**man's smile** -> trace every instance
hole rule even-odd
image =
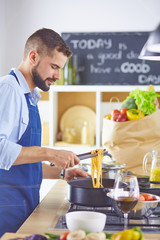
[[[46,78],[48,79],[46,79],[49,85],[53,84],[53,82],[56,82],[56,79]]]

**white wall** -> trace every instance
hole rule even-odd
[[[160,8],[160,0],[78,0],[4,0],[0,0],[0,76],[7,73],[11,67],[17,67],[22,59],[24,46],[25,42],[29,35],[38,29],[44,27],[51,28],[58,32],[58,33],[70,31],[75,32],[85,32],[118,31],[152,31],[160,21],[160,16],[159,12]]]
[[[5,41],[6,43],[5,38],[6,38],[5,23],[5,2],[0,0],[0,76],[3,69],[5,69],[6,64],[5,61],[4,57],[5,55]]]

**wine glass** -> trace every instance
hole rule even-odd
[[[122,174],[118,174],[116,177],[112,194],[113,194],[112,196],[116,202],[117,205],[119,209],[123,212],[124,218],[124,229],[127,229],[128,225],[128,215],[130,211],[134,208],[138,201],[139,197],[139,186],[138,181],[136,176],[132,175]]]

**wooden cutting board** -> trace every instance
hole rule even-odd
[[[96,134],[96,114],[91,108],[84,106],[80,105],[76,105],[74,106],[69,108],[65,111],[60,120],[60,128],[63,133],[66,127],[67,128],[71,129],[74,128],[76,133],[76,138],[75,143],[81,143],[81,130],[84,122],[87,122],[89,128],[90,126],[93,132],[94,130],[93,135],[94,137]]]

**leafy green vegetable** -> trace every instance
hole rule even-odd
[[[151,89],[147,91],[145,91],[138,89],[134,89],[136,90],[131,91],[129,95],[124,102],[131,98],[134,98],[138,109],[142,111],[145,115],[148,115],[154,112],[155,112],[156,108],[155,104],[154,102],[157,97],[160,97],[160,94],[156,93],[154,89]]]
[[[110,233],[104,232],[106,236],[107,239],[111,239],[111,238],[113,235],[113,233]]]
[[[135,99],[134,98],[130,98],[126,100],[125,100],[122,105],[121,109],[124,108],[133,109],[137,109],[137,104],[136,106]]]
[[[46,234],[49,238],[46,240],[55,240],[61,236],[59,235],[49,233],[45,233],[45,236]]]

